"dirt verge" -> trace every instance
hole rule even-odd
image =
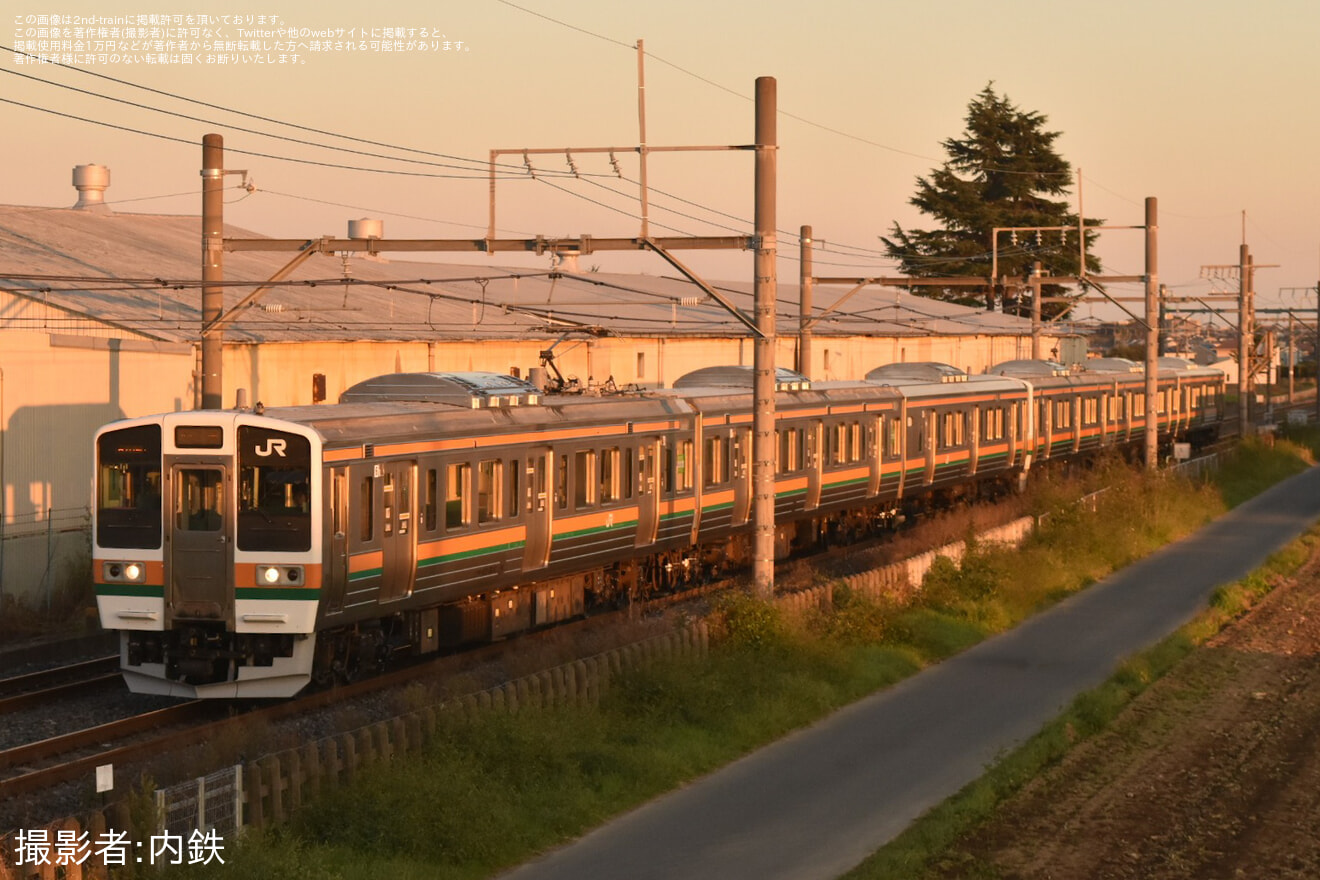
[[[1071,751],[1068,757],[1007,802],[994,822],[976,832],[943,862],[942,877],[1065,878],[1320,878],[1320,551],[1297,575],[1282,582],[1249,614],[1193,654],[1138,698],[1107,731]]]

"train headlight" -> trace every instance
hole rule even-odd
[[[263,586],[299,585],[303,583],[304,573],[302,566],[273,565],[259,565],[256,569],[256,578],[259,584]]]
[[[103,580],[107,582],[128,583],[141,583],[145,581],[146,569],[144,564],[135,562],[111,561],[103,563]]]

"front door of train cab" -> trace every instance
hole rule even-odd
[[[233,592],[229,577],[233,561],[232,524],[227,502],[228,469],[222,462],[175,463],[169,470],[171,507],[166,539],[168,543],[167,566],[166,626],[177,619],[225,621],[233,617]]]

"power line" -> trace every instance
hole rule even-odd
[[[63,89],[84,95],[188,121],[226,128],[231,130],[301,145],[390,161],[467,171],[477,170],[462,166],[426,160],[392,156],[285,136],[202,118],[103,94],[19,72],[0,68],[0,72],[19,77],[45,85]],[[471,174],[472,179],[485,178],[487,174]]]
[[[226,146],[225,152],[280,161],[346,170],[400,176],[434,179],[486,179],[485,175],[448,174],[373,168],[284,156]],[[197,143],[191,140],[102,121],[33,105],[0,96],[2,102],[64,118],[185,145],[196,148]]]
[[[364,144],[439,158],[470,163],[478,167],[471,170],[488,167],[486,161],[385,143],[332,132],[257,114],[250,113],[161,90],[93,71],[47,59],[40,59],[45,63],[80,74],[97,78],[153,94],[244,117],[326,136]],[[31,58],[37,57],[1,44],[0,50]],[[505,165],[506,168],[521,170],[519,166]]]

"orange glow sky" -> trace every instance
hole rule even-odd
[[[1046,114],[1060,153],[1084,174],[1085,213],[1116,225],[1140,225],[1147,195],[1160,202],[1160,280],[1182,295],[1209,293],[1201,265],[1236,263],[1244,229],[1257,264],[1280,264],[1258,273],[1259,304],[1315,309],[1315,295],[1285,289],[1315,286],[1320,275],[1320,181],[1314,156],[1320,141],[1319,7],[1311,0],[1270,0],[1248,5],[1220,0],[1129,0],[1085,5],[1008,0],[790,4],[781,0],[636,4],[582,0],[361,4],[330,0],[315,4],[227,2],[123,4],[116,0],[55,6],[18,1],[4,17],[4,46],[26,38],[28,14],[127,16],[150,13],[275,15],[298,28],[431,28],[465,49],[423,53],[304,53],[300,65],[98,65],[80,68],[197,100],[354,137],[469,159],[459,162],[389,151],[242,118],[48,65],[16,64],[12,53],[0,52],[0,97],[183,140],[180,144],[2,103],[0,203],[60,207],[73,204],[70,169],[81,162],[108,165],[113,177],[107,199],[123,211],[197,213],[201,135],[222,132],[228,149],[385,169],[460,175],[460,179],[351,171],[230,153],[226,167],[248,169],[258,190],[230,191],[225,220],[261,233],[282,236],[344,235],[348,218],[379,217],[390,237],[479,237],[486,226],[488,189],[483,166],[491,148],[636,145],[638,137],[636,39],[645,39],[648,142],[652,144],[740,144],[752,141],[754,80],[764,74],[778,81],[780,278],[797,280],[795,232],[805,223],[834,251],[817,256],[817,274],[895,274],[877,240],[896,220],[910,227],[930,224],[907,204],[917,178],[943,162],[942,140],[962,134],[967,103],[989,82],[1021,108]],[[651,156],[654,232],[708,234],[751,231],[752,159],[746,152]],[[635,186],[607,176],[582,181],[509,179],[498,186],[500,234],[626,236],[637,232]],[[1105,233],[1098,250],[1109,274],[1143,272],[1141,231]],[[354,155],[239,132],[228,125],[464,167],[463,171]],[[750,280],[750,254],[690,254],[683,257],[713,279]],[[606,269],[670,274],[656,257],[599,255],[583,260]],[[47,85],[53,81],[207,119],[189,122]],[[572,160],[583,174],[611,175],[608,159],[579,153]],[[539,171],[564,172],[565,157],[532,157]],[[619,154],[622,173],[636,180],[636,155]],[[1112,308],[1081,306],[1077,316],[1113,316]],[[1138,296],[1139,284],[1115,291]]]

